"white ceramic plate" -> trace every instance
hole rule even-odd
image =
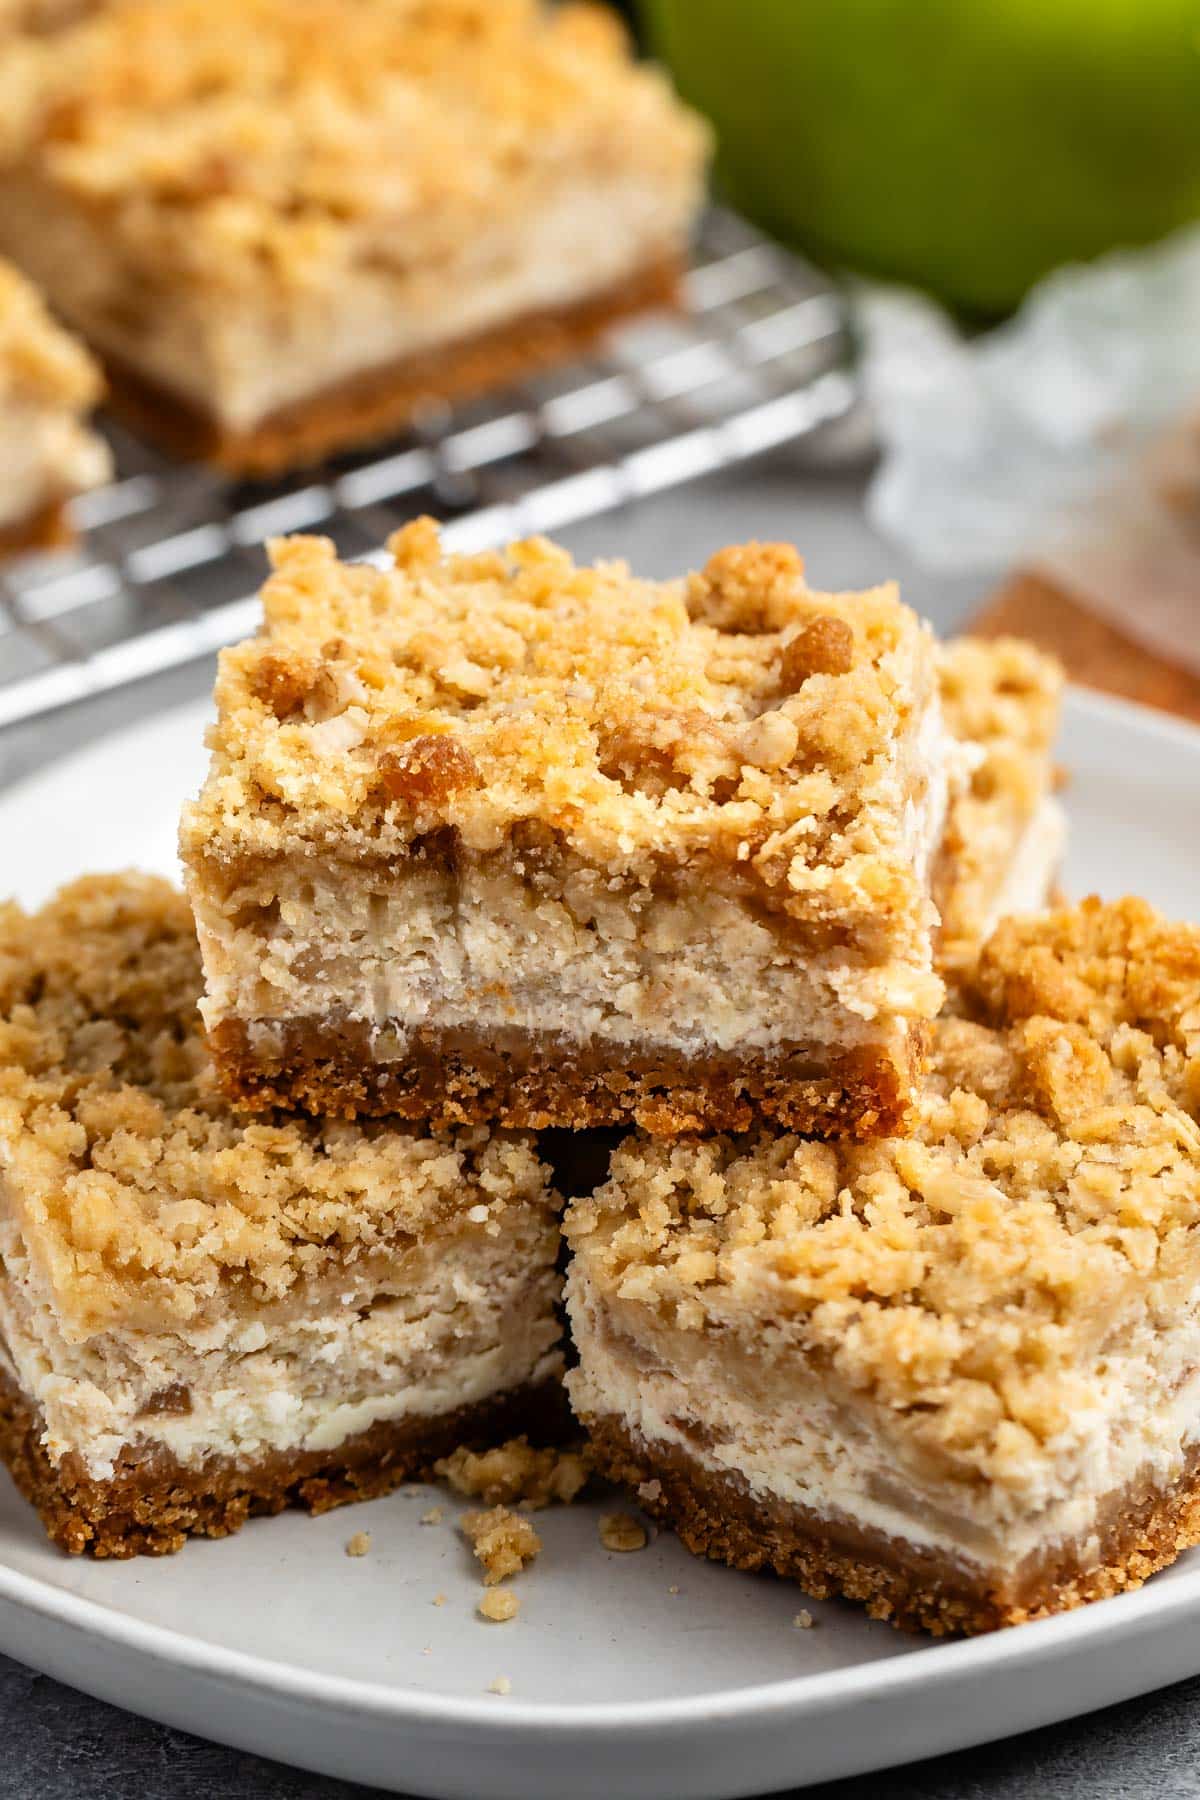
[[[518,1585],[523,1609],[515,1623],[490,1626],[474,1616],[480,1583],[452,1521],[458,1505],[426,1489],[310,1520],[298,1514],[252,1524],[235,1540],[192,1543],[176,1558],[118,1564],[68,1560],[50,1548],[6,1479],[0,1486],[0,1648],[80,1688],[161,1721],[299,1765],[413,1794],[513,1800],[740,1797],[963,1747],[1104,1705],[1200,1671],[1200,1553],[1193,1552],[1138,1593],[975,1642],[926,1645],[867,1622],[851,1607],[809,1604],[817,1627],[796,1630],[797,1589],[693,1561],[665,1534],[638,1555],[608,1555],[598,1543],[596,1505],[541,1514],[545,1553]],[[1142,892],[1176,916],[1195,916],[1196,827],[1200,824],[1200,733],[1126,706],[1075,693],[1069,700],[1062,759],[1072,771],[1070,891]],[[3,880],[30,904],[76,872],[135,864],[171,871],[178,798],[200,780],[203,708],[189,707],[107,741],[0,798]],[[365,1559],[346,1558],[346,1538],[365,1528],[374,1541]],[[487,1691],[499,1675],[512,1683],[506,1697]],[[441,1523],[420,1523],[435,1503],[444,1509]]]

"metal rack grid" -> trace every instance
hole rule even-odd
[[[74,504],[81,543],[68,553],[23,559],[0,572],[0,726],[30,719],[209,653],[255,629],[264,537],[303,529],[332,536],[344,557],[371,555],[404,519],[428,511],[446,522],[447,544],[465,550],[536,532],[550,532],[804,436],[849,412],[857,395],[847,365],[846,321],[837,295],[817,273],[732,215],[713,210],[704,222],[686,284],[687,311],[635,322],[614,335],[600,354],[455,412],[433,406],[403,438],[277,483],[237,483],[199,466],[175,464],[114,426],[117,479]]]

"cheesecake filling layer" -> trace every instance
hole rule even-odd
[[[272,1021],[345,1022],[368,1026],[379,1061],[402,1058],[408,1034],[427,1026],[486,1035],[509,1028],[575,1043],[652,1044],[687,1054],[812,1043],[843,1047],[904,1041],[903,1021],[934,1011],[939,993],[929,974],[901,964],[872,967],[836,949],[805,958],[789,954],[777,930],[731,898],[702,889],[677,899],[638,890],[613,893],[585,868],[558,894],[536,891],[516,868],[494,865],[459,878],[412,870],[361,873],[352,868],[278,868],[266,905],[217,907],[203,892],[197,896],[198,926],[208,982],[202,1013],[210,1030],[229,1017],[252,1023],[268,1035]]]
[[[42,1413],[46,1447],[54,1461],[73,1453],[93,1479],[108,1480],[123,1449],[166,1449],[185,1467],[214,1456],[250,1463],[279,1450],[330,1450],[378,1422],[435,1416],[552,1377],[561,1366],[553,1232],[534,1215],[498,1237],[435,1238],[399,1259],[392,1279],[367,1286],[349,1265],[341,1282],[326,1283],[306,1314],[273,1321],[246,1298],[191,1333],[114,1330],[73,1343],[61,1332],[49,1294],[10,1224],[5,1228],[0,1303],[4,1366]]]
[[[576,1265],[568,1286],[568,1306],[580,1364],[566,1376],[572,1407],[583,1419],[615,1417],[652,1452],[656,1444],[682,1451],[704,1468],[739,1481],[758,1499],[777,1501],[872,1536],[934,1552],[956,1567],[994,1579],[1011,1579],[1024,1565],[1066,1545],[1084,1566],[1095,1556],[1103,1514],[1124,1491],[1167,1490],[1183,1473],[1189,1448],[1200,1438],[1200,1319],[1193,1315],[1163,1335],[1140,1326],[1114,1347],[1098,1387],[1098,1407],[1006,1480],[935,1480],[916,1472],[917,1455],[882,1419],[821,1388],[796,1357],[785,1371],[760,1371],[758,1381],[724,1359],[721,1339],[688,1333],[686,1363],[675,1337],[675,1361],[666,1360],[672,1334],[624,1335]]]

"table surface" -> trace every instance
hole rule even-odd
[[[766,465],[666,495],[563,534],[578,557],[621,555],[647,575],[669,575],[697,565],[722,544],[751,538],[791,540],[805,553],[811,581],[820,588],[859,587],[895,574],[909,599],[943,632],[958,628],[979,609],[993,583],[937,579],[910,566],[871,531],[862,514],[862,481],[853,473],[816,473],[797,455],[782,455]],[[0,1656],[0,1793],[26,1800],[202,1800],[353,1800],[369,1790],[301,1773],[124,1714]],[[893,1771],[805,1790],[808,1800],[1039,1800],[1047,1794],[1077,1800],[1200,1800],[1200,1685],[1200,1678],[1108,1711],[994,1745]],[[109,730],[203,692],[211,683],[211,668],[193,667],[39,724],[0,734],[0,786]]]

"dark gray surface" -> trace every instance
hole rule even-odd
[[[261,1800],[354,1800],[369,1790],[301,1773],[161,1727],[108,1707],[0,1656],[0,1795],[18,1800]],[[874,537],[861,518],[861,485],[850,477],[817,476],[786,460],[677,494],[574,531],[567,539],[580,557],[622,555],[645,574],[664,575],[695,566],[720,544],[752,537],[791,539],[804,550],[814,586],[858,586],[898,573],[907,597],[944,632],[963,621],[977,595],[969,586],[934,581],[912,570]],[[1066,1725],[892,1772],[806,1790],[809,1800],[1040,1800],[1047,1795],[1074,1800],[1200,1800],[1200,1679]],[[28,729],[0,736],[0,786],[113,729],[202,692],[211,684],[211,668],[194,668]]]
[[[18,1800],[230,1800],[359,1800],[375,1790],[312,1776],[132,1717],[0,1657],[0,1794]],[[1048,1800],[1191,1800],[1200,1795],[1200,1683],[1198,1679],[1067,1725],[1048,1728],[1000,1744],[908,1766],[904,1769],[805,1789],[805,1800]]]

